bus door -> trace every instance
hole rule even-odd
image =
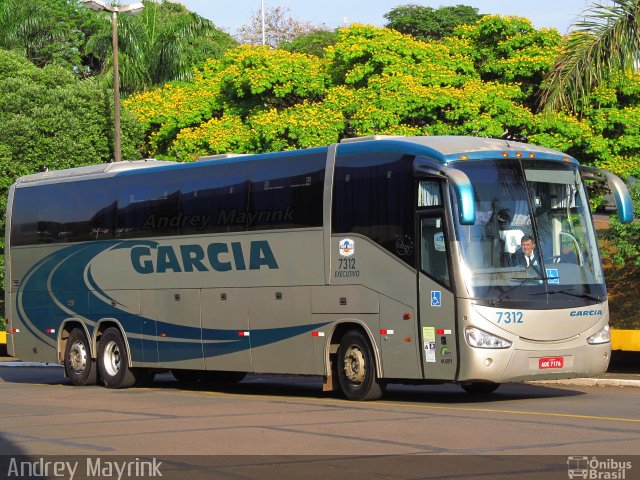
[[[418,291],[419,321],[424,379],[435,379],[450,380],[455,379],[458,359],[456,340],[455,299],[451,285],[450,258],[447,230],[443,208],[428,208],[418,214],[418,238],[420,243],[418,249]]]

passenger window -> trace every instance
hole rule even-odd
[[[180,219],[178,215],[179,211],[180,192],[176,184],[165,178],[157,175],[149,175],[142,184],[139,178],[134,176],[124,179],[120,185],[118,199],[118,213],[117,224],[118,238],[132,238],[148,236],[175,235],[179,233]]]
[[[252,163],[250,205],[247,226],[248,230],[258,230],[315,227],[322,226],[323,210],[324,172],[326,157],[324,153],[299,156],[285,156],[266,162],[257,161]]]
[[[415,197],[412,171],[414,157],[388,153],[372,153],[368,154],[337,157],[333,196],[332,231],[337,234],[359,234],[367,237],[413,267],[415,263],[414,243],[414,228]]]

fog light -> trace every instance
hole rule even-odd
[[[492,364],[492,359],[490,358],[486,358],[484,361],[484,365],[488,367]]]

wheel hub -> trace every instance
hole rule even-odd
[[[104,366],[107,373],[111,376],[116,376],[119,372],[122,359],[120,350],[118,346],[115,341],[110,341],[106,346],[104,352]]]
[[[69,352],[69,363],[72,369],[76,373],[82,373],[86,369],[88,361],[88,356],[86,348],[84,344],[80,341],[75,341],[72,345]]]
[[[361,384],[365,378],[365,359],[362,351],[355,344],[347,349],[344,360],[344,373],[348,380],[356,384]]]

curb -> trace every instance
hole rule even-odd
[[[577,378],[573,379],[553,380],[543,380],[524,382],[528,384],[541,385],[547,384],[558,385],[589,387],[640,387],[640,380],[609,378]]]
[[[56,363],[36,362],[9,361],[5,362],[0,362],[0,368],[5,367],[61,367],[64,365]]]

